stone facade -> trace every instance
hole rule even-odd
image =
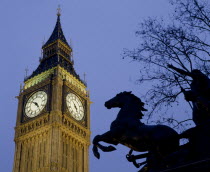
[[[69,72],[66,68],[59,64],[57,64],[50,68],[41,69],[30,77],[25,80],[25,84],[18,97],[18,103],[17,120],[15,130],[15,154],[14,159],[13,172],[89,172],[89,157],[88,150],[90,143],[90,106],[91,102],[89,97],[89,93],[86,89],[86,85],[76,74]],[[39,114],[34,117],[28,117],[25,113],[26,104],[29,98],[38,91],[44,91],[47,95],[47,102],[43,110]],[[68,109],[66,101],[66,95],[69,93],[73,93],[78,97],[82,104],[84,111],[84,117],[80,120],[76,120]],[[60,38],[54,40],[54,43],[61,41]],[[61,58],[65,58],[58,53],[55,55]],[[60,24],[57,20],[56,28]],[[38,106],[36,101],[33,106]],[[73,70],[73,63],[70,64]],[[60,23],[60,14],[58,17]],[[46,44],[45,47],[50,48]],[[51,55],[47,58],[50,59]]]

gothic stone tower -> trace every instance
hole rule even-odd
[[[73,65],[73,61],[71,56],[72,50],[65,38],[60,23],[60,12],[57,15],[57,22],[53,32],[48,41],[43,46],[43,56],[38,67],[30,76],[25,79],[23,88],[18,97],[18,105],[17,118],[15,130],[15,144],[16,144],[13,171],[14,172],[89,172],[88,155],[88,149],[90,142],[90,103],[89,94],[86,90],[86,85],[80,78],[75,71]]]

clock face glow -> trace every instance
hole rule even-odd
[[[68,109],[74,119],[75,118],[77,120],[82,120],[84,116],[84,109],[82,103],[79,98],[80,97],[78,97],[74,94],[73,93],[69,93],[66,98],[66,102]]]
[[[44,108],[47,102],[47,94],[43,91],[38,91],[36,92],[28,99],[26,104],[25,107],[25,114],[29,117],[31,118],[37,116]]]

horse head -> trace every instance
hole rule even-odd
[[[126,100],[124,99],[127,98],[123,95],[125,95],[125,93],[129,94],[127,93],[132,93],[130,92],[122,92],[116,95],[116,96],[105,102],[105,106],[108,110],[109,109],[116,107],[122,108]]]
[[[123,107],[125,106],[123,105],[130,105],[138,107],[141,118],[144,115],[140,112],[143,111],[147,111],[144,107],[143,108],[144,104],[141,100],[141,99],[137,97],[133,94],[132,94],[131,90],[130,92],[123,91],[125,92],[122,92],[116,95],[116,96],[105,102],[105,107],[109,109],[116,107],[122,108]]]

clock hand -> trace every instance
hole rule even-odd
[[[38,107],[39,109],[39,106],[37,102],[32,102]]]
[[[76,105],[73,103],[76,110],[77,111],[78,111]]]

